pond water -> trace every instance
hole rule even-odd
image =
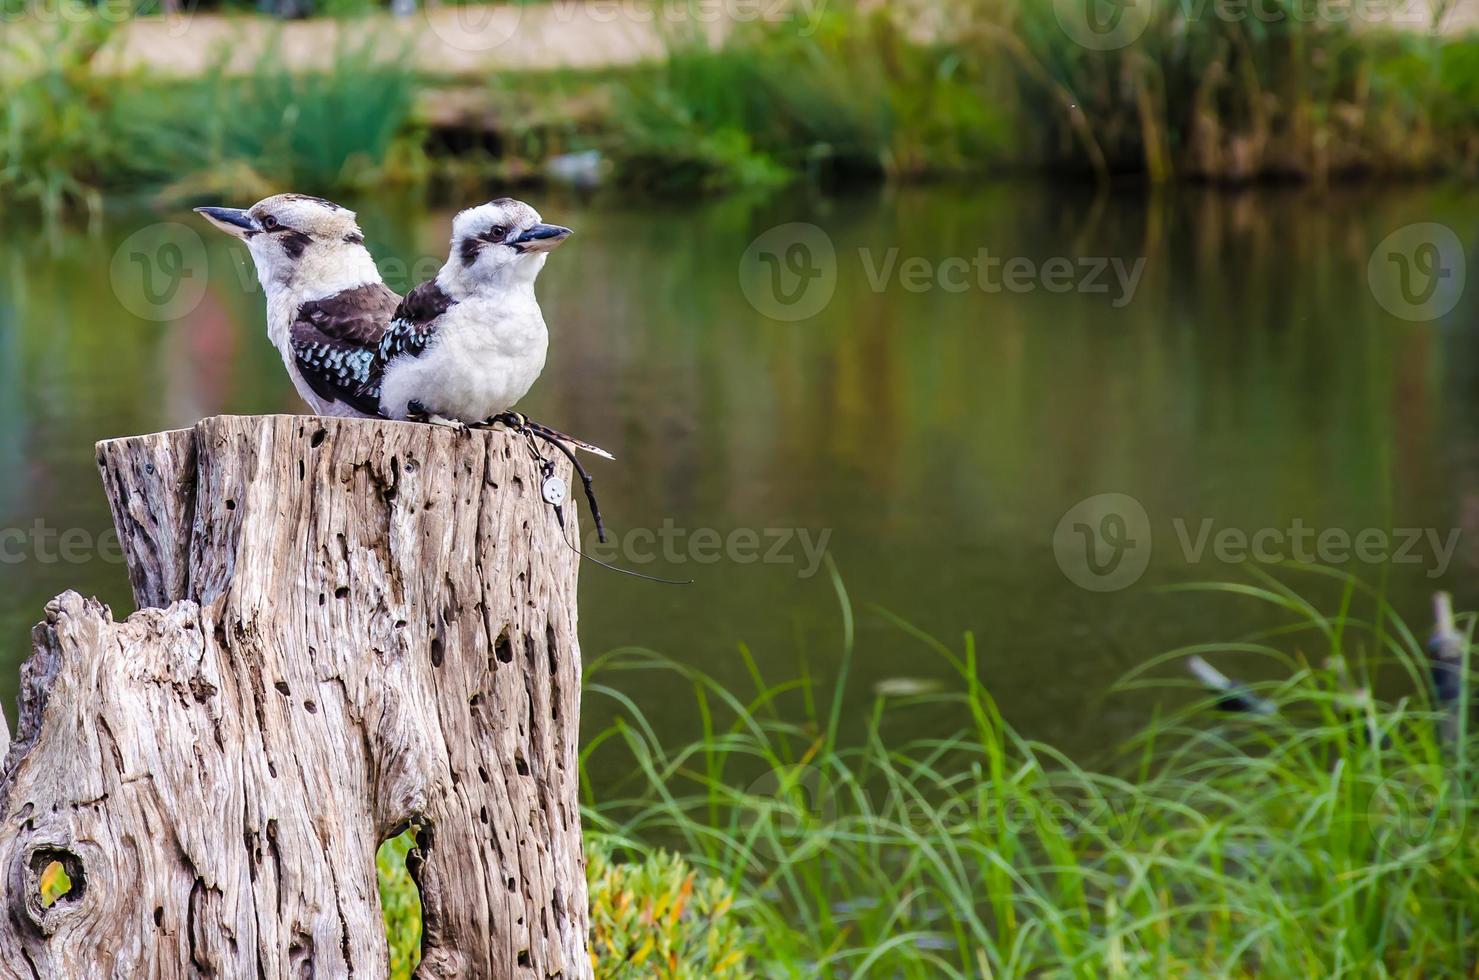
[[[1082,754],[1107,746],[1146,719],[1151,694],[1105,696],[1124,671],[1183,642],[1233,640],[1264,619],[1251,601],[1159,590],[1190,579],[1250,581],[1250,556],[1323,558],[1384,589],[1401,611],[1425,628],[1428,593],[1441,585],[1469,607],[1479,558],[1479,429],[1474,286],[1452,302],[1479,213],[1474,195],[1445,186],[1147,194],[1004,183],[683,205],[533,196],[546,217],[578,232],[550,261],[538,288],[553,336],[548,370],[524,406],[531,415],[614,450],[619,462],[592,464],[620,565],[697,582],[680,589],[584,566],[580,633],[587,659],[619,645],[648,646],[744,686],[743,642],[768,680],[835,674],[842,649],[840,612],[824,549],[859,611],[855,663],[847,691],[856,716],[884,679],[945,677],[946,665],[872,610],[881,606],[954,646],[974,632],[986,681],[1021,731]],[[90,452],[95,439],[189,425],[205,414],[301,411],[262,330],[262,299],[243,250],[185,212],[111,213],[93,229],[46,229],[9,219],[0,242],[0,692],[12,721],[17,672],[46,600],[66,587],[101,596],[121,615],[131,608],[124,569],[90,544],[111,526]],[[444,254],[450,215],[409,202],[359,206],[361,221],[393,287],[430,275]],[[1403,308],[1384,238],[1427,221],[1452,229],[1458,246],[1394,239],[1438,285],[1425,306]],[[631,695],[672,739],[697,733],[691,700],[623,674]],[[608,703],[590,700],[587,727],[602,724]]]

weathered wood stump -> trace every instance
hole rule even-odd
[[[577,764],[581,661],[576,640],[577,559],[540,492],[538,472],[516,436],[404,424],[294,417],[219,418],[185,430],[102,443],[98,457],[141,610],[120,624],[98,603],[69,592],[50,603],[23,674],[17,733],[0,774],[0,860],[6,915],[0,925],[0,975],[25,978],[386,976],[387,950],[376,884],[376,847],[408,826],[419,828],[411,868],[423,895],[423,978],[590,978]],[[48,909],[39,902],[38,874],[58,860],[74,878],[71,892]]]

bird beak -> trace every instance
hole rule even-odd
[[[212,207],[203,207],[194,209],[219,229],[234,237],[244,240],[262,229],[246,210],[230,208]]]
[[[536,224],[510,243],[521,252],[550,252],[573,233],[571,229],[557,225],[543,224]]]

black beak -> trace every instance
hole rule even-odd
[[[571,229],[562,226],[546,224],[536,224],[509,243],[521,252],[547,252],[552,250],[572,234]]]
[[[195,208],[196,212],[204,216],[221,230],[238,238],[244,239],[262,230],[255,219],[245,210],[231,208],[211,207]]]

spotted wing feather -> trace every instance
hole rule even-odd
[[[384,284],[374,283],[304,304],[300,309],[291,329],[291,344],[298,369],[308,386],[326,402],[346,404],[364,415],[378,415],[379,372],[382,366],[378,353],[389,322],[400,301],[398,296]]]
[[[380,343],[379,354],[382,364],[387,365],[398,357],[406,356],[417,357],[431,345],[435,337],[438,320],[452,304],[451,298],[438,286],[434,279],[413,288],[399,305]]]

